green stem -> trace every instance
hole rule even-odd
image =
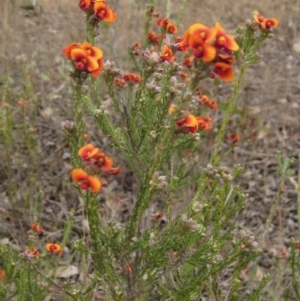
[[[224,118],[222,122],[220,130],[218,134],[217,140],[217,144],[212,154],[211,159],[211,164],[214,165],[218,164],[220,160],[219,152],[220,152],[221,145],[224,139],[229,121],[229,120],[232,115],[237,103],[239,95],[239,93],[245,74],[247,68],[247,64],[245,63],[244,63],[241,68],[240,74],[235,82],[233,92],[228,104],[227,110],[226,110]]]
[[[87,35],[87,42],[88,42],[93,45],[94,45],[95,35],[96,25],[95,21],[97,20],[94,17],[89,14],[88,13],[86,17]]]
[[[177,28],[181,23],[183,17],[188,3],[189,1],[190,0],[185,0],[183,3],[182,7],[180,9],[176,23]]]
[[[102,224],[99,216],[97,203],[97,199],[96,195],[87,192],[85,196],[85,205],[87,212],[87,216],[90,230],[91,242],[91,248],[92,250],[91,255],[94,263],[97,268],[97,270],[103,273],[105,269],[105,265],[103,260],[103,256],[101,256],[102,251],[103,239],[101,233]]]
[[[82,83],[79,79],[73,88],[73,110],[75,123],[76,133],[76,140],[77,146],[78,148],[84,145],[84,141],[83,135],[85,131],[85,126],[83,120],[83,114],[82,93]]]

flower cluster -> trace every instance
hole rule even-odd
[[[107,23],[111,23],[115,22],[116,18],[116,12],[114,11],[108,6],[104,0],[97,1],[95,0],[80,0],[78,5],[82,10],[91,15],[94,15],[95,19],[100,21],[103,20]]]
[[[258,25],[258,26],[264,30],[270,31],[269,30],[273,27],[277,27],[279,23],[277,19],[275,18],[266,18],[263,16],[258,13],[260,12],[255,11],[253,16],[255,21]]]
[[[206,106],[214,110],[215,109],[218,107],[218,104],[214,101],[210,99],[205,95],[200,95],[199,98],[200,101]]]
[[[159,18],[156,20],[156,24],[168,33],[170,34],[174,34],[177,33],[177,27],[166,18]]]
[[[159,18],[159,13],[156,14],[152,12],[151,14],[156,17],[158,17],[156,21],[156,23],[161,29],[161,33],[155,34],[154,32],[150,31],[148,33],[148,40],[151,44],[155,46],[159,45],[160,41],[164,38],[165,38],[165,33],[170,34],[176,34],[178,30],[176,26],[167,18]]]
[[[121,170],[120,166],[113,167],[113,162],[112,158],[107,155],[102,151],[98,148],[97,148],[92,144],[88,144],[83,147],[79,149],[78,154],[82,160],[84,164],[90,171],[92,173],[100,174],[102,176],[107,176],[120,174]],[[84,170],[80,168],[76,168],[72,170],[71,175],[73,182],[80,184],[80,189],[85,190],[89,189],[95,193],[99,192],[105,183],[101,183],[97,176],[91,175]]]
[[[73,43],[64,48],[63,51],[64,55],[72,61],[76,69],[81,71],[90,73],[92,77],[98,77],[103,69],[104,63],[103,57],[103,53],[101,49],[94,46],[87,42],[81,43],[83,44],[77,43]]]
[[[227,82],[232,81],[234,77],[234,73],[232,68],[233,58],[233,52],[238,50],[240,48],[232,35],[227,34],[219,22],[216,22],[214,27],[210,28],[200,23],[193,24],[186,31],[182,40],[179,44],[183,50],[191,52],[193,56],[188,58],[184,63],[184,64],[191,67],[191,61],[196,58],[205,63],[213,63],[212,72]]]

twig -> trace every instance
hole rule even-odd
[[[47,280],[52,284],[58,288],[58,289],[74,299],[75,297],[74,295],[64,289],[55,282],[50,278],[45,275],[37,269],[37,268],[31,261],[28,257],[24,257],[27,261],[38,274]]]

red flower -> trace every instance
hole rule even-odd
[[[166,28],[169,22],[170,21],[166,18],[158,18],[156,21],[156,23],[159,27],[164,28]]]
[[[92,1],[90,0],[80,0],[78,4],[79,7],[83,10],[87,10],[91,8],[92,6]]]
[[[211,129],[212,127],[212,119],[208,116],[204,116],[202,117],[196,117],[197,119],[199,128],[200,128],[205,131],[207,131]]]

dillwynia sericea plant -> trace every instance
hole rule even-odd
[[[102,23],[117,25],[117,14],[107,1],[81,0],[78,5],[86,17],[86,41],[72,43],[63,49],[63,53],[73,66],[70,74],[72,86],[74,122],[64,122],[63,126],[70,148],[73,166],[71,178],[83,201],[89,225],[90,241],[77,240],[73,242],[73,248],[91,261],[84,284],[64,288],[57,285],[67,300],[202,300],[203,295],[215,300],[239,300],[243,296],[250,300],[259,300],[260,293],[268,281],[267,275],[259,282],[250,283],[244,292],[240,273],[252,273],[251,264],[260,254],[255,237],[235,225],[235,218],[242,208],[247,197],[234,182],[241,169],[237,164],[230,173],[221,164],[221,145],[227,133],[227,126],[236,106],[239,92],[247,67],[259,61],[258,49],[264,40],[272,35],[272,28],[279,24],[275,18],[266,18],[255,11],[253,21],[248,21],[244,27],[238,27],[236,36],[228,34],[218,21],[211,27],[198,23],[192,24],[178,36],[178,25],[163,17],[151,5],[146,8],[144,38],[128,47],[133,72],[127,72],[118,68],[94,41]],[[130,216],[124,225],[115,220],[104,222],[99,213],[98,206],[99,196],[114,176],[122,173],[122,166],[114,164],[112,157],[102,150],[103,146],[98,143],[85,143],[84,114],[91,115],[102,133],[108,137],[109,146],[115,149],[134,173],[138,189]],[[198,163],[207,134],[215,125],[211,112],[218,109],[218,103],[202,92],[202,84],[213,81],[223,81],[232,85],[232,93],[227,103],[207,167],[201,168]],[[39,251],[31,246],[23,255],[38,272]],[[63,251],[58,241],[46,245],[46,250],[58,257]],[[109,94],[112,114],[107,114],[102,104],[103,94]],[[158,197],[164,202],[160,212],[150,211]],[[175,212],[172,207],[181,200],[187,204],[183,212]],[[238,133],[231,133],[229,137],[234,145],[240,138]],[[230,288],[225,288],[221,282],[226,272]],[[43,229],[37,224],[33,224],[32,229],[40,234]],[[5,269],[0,269],[0,278],[6,278]],[[83,84],[89,85],[89,91],[83,90]],[[45,277],[53,285],[55,281]],[[162,219],[166,222],[162,227]]]
[[[247,234],[245,230],[237,231],[234,218],[243,205],[246,198],[239,187],[233,183],[240,170],[237,165],[230,175],[221,164],[220,153],[228,122],[237,103],[239,90],[247,67],[259,61],[258,48],[265,39],[271,35],[271,29],[279,23],[275,18],[265,18],[255,11],[253,22],[248,22],[245,28],[239,27],[236,38],[227,33],[218,21],[212,28],[200,23],[192,24],[181,36],[177,36],[177,26],[168,19],[162,17],[150,5],[146,11],[144,39],[128,48],[134,72],[126,72],[117,68],[113,62],[106,59],[101,49],[94,42],[97,30],[103,21],[110,24],[117,20],[117,13],[104,1],[81,0],[78,5],[86,15],[87,41],[69,45],[62,52],[72,62],[73,68],[72,72],[74,123],[63,124],[70,146],[74,168],[70,174],[84,201],[90,229],[91,243],[90,249],[81,241],[74,242],[74,247],[91,255],[93,266],[93,277],[90,287],[102,287],[105,300],[198,300],[204,293],[220,301],[227,295],[227,300],[237,300],[241,286],[240,274],[259,254],[258,246],[253,236]],[[92,115],[103,134],[109,137],[110,145],[120,152],[135,175],[138,183],[138,192],[130,217],[123,226],[112,220],[109,224],[103,223],[98,211],[98,194],[111,178],[121,172],[122,168],[113,164],[112,158],[101,150],[101,145],[91,143],[84,145],[85,126],[83,120],[85,111]],[[197,168],[197,157],[192,154],[200,151],[206,132],[211,130],[214,123],[209,111],[217,109],[218,103],[201,91],[201,83],[216,79],[229,83],[233,81],[233,91],[217,136],[216,143],[207,168]],[[186,211],[173,215],[173,204],[183,196],[183,190],[194,188],[194,193],[187,202]],[[111,101],[111,109],[117,117],[113,121],[101,106],[103,91],[107,91]],[[231,267],[231,288],[226,293],[222,288],[220,279],[223,272]],[[152,213],[149,209],[157,196],[164,200],[164,210]],[[264,277],[258,286],[250,288],[252,298],[257,298],[268,279]],[[90,94],[83,93],[82,84],[90,81]],[[160,33],[150,30],[154,19]],[[235,75],[235,61],[240,63],[239,73]],[[230,135],[233,142],[239,141],[239,134]],[[167,222],[163,229],[159,225],[163,216]],[[98,77],[102,78],[106,88],[98,81]]]

